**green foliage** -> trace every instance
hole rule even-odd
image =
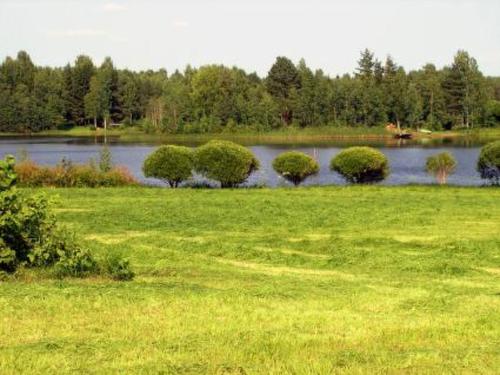
[[[133,271],[131,270],[129,261],[125,259],[119,255],[115,254],[110,254],[105,258],[101,267],[103,272],[111,277],[112,279],[120,281],[128,281],[133,279],[135,275]]]
[[[489,100],[486,106],[486,121],[487,125],[492,126],[498,126],[500,123],[500,100]]]
[[[273,96],[279,104],[281,120],[288,126],[293,120],[293,113],[294,99],[296,99],[297,91],[300,86],[300,78],[297,69],[289,59],[285,57],[277,57],[276,61],[271,68],[266,79],[266,87],[271,96]]]
[[[15,158],[11,155],[7,155],[5,159],[3,160],[0,159],[0,192],[8,190],[15,185],[17,178],[15,171]]]
[[[495,141],[484,146],[481,150],[477,164],[477,169],[483,179],[488,179],[492,184],[499,185],[500,183],[500,141]]]
[[[342,151],[331,160],[330,168],[343,176],[348,182],[355,183],[368,183],[381,181],[387,177],[389,170],[387,157],[379,151],[370,147],[351,147]]]
[[[101,172],[106,173],[110,171],[113,168],[111,151],[110,151],[109,147],[106,143],[101,149],[99,155],[99,168]]]
[[[76,58],[75,63],[73,67],[68,66],[65,70],[65,87],[67,95],[66,100],[66,110],[68,114],[68,120],[78,125],[85,123],[86,118],[85,109],[85,96],[89,93],[91,81],[95,73],[95,67],[90,57],[81,55]]]
[[[465,51],[459,50],[455,56],[452,64],[449,68],[445,69],[443,84],[443,89],[445,94],[447,105],[447,111],[453,123],[467,128],[471,127],[480,120],[483,120],[483,116],[487,100],[487,92],[483,75],[480,71],[476,60]]]
[[[393,122],[405,127],[451,128],[455,126],[495,126],[498,122],[497,107],[493,101],[498,100],[500,89],[495,77],[484,78],[475,59],[464,51],[458,51],[451,65],[439,70],[431,63],[418,70],[407,72],[389,56],[383,65],[370,50],[364,50],[361,54],[355,74],[331,77],[320,70],[312,71],[302,59],[296,64],[286,57],[278,57],[265,79],[236,67],[217,65],[206,65],[195,69],[189,66],[183,72],[177,71],[168,76],[165,70],[136,72],[115,68],[109,57],[97,68],[88,56],[78,56],[74,64],[59,68],[35,66],[27,53],[21,51],[16,58],[7,57],[0,66],[0,132],[36,132],[64,125],[87,125],[93,122],[94,128],[107,127],[108,123],[141,124],[147,132],[198,133],[250,130],[267,131],[281,127],[295,126],[306,127],[334,125],[339,126],[375,126]]]
[[[293,151],[291,152],[286,152],[279,155],[273,162],[273,167],[275,171],[296,186],[303,182],[308,177],[319,172],[319,165],[317,161],[310,156],[300,152]]]
[[[59,252],[59,257],[54,267],[55,274],[60,277],[86,277],[98,274],[99,272],[99,265],[92,255],[88,250],[77,247],[72,247],[70,251]]]
[[[198,148],[195,153],[195,170],[207,178],[221,182],[221,188],[234,187],[246,181],[250,174],[259,168],[259,162],[250,150],[242,146],[229,141],[224,141],[214,140]]]
[[[455,158],[451,154],[447,152],[437,154],[428,157],[426,163],[426,168],[427,172],[434,175],[437,179],[440,184],[446,184],[449,174],[453,173],[456,167],[457,163]]]
[[[13,157],[10,156],[0,162],[0,184],[3,188],[0,192],[0,272],[13,272],[21,265],[29,267],[54,267],[56,274],[60,276],[83,277],[99,273],[99,268],[97,262],[89,251],[78,246],[73,237],[57,225],[55,217],[50,211],[48,199],[41,195],[27,195],[19,192],[14,185],[16,180]],[[112,270],[111,277],[133,277],[132,273],[127,276],[128,266],[126,262],[114,261]]]
[[[33,266],[46,266],[55,264],[69,248],[65,246],[65,241],[61,240],[57,231],[55,217],[48,211],[48,201],[41,195],[26,196],[15,190],[16,175],[14,171],[14,159],[11,155],[0,162],[0,184],[2,188],[0,195],[0,271],[13,272],[21,263]]]
[[[168,145],[166,146],[161,146],[147,157],[143,165],[143,170],[146,177],[152,177],[166,181],[173,188],[178,187],[180,183],[190,178],[192,174],[194,155],[192,150],[188,147],[172,145]]]

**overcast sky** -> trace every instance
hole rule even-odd
[[[477,59],[483,72],[488,75],[500,75],[500,0],[140,0],[0,0],[0,60],[9,55],[15,55],[19,49],[27,50],[36,64],[61,66],[74,59],[79,54],[89,54],[97,64],[108,54],[119,68],[143,69],[165,67],[169,72],[189,64],[196,66],[211,63],[234,65],[265,75],[277,55],[286,55],[296,62],[303,57],[311,68],[321,68],[331,76],[354,71],[360,50],[369,47],[381,60],[390,53],[398,63],[409,69],[417,68],[431,61],[439,67],[449,64],[457,49],[466,49]]]

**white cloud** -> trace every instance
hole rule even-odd
[[[183,20],[175,20],[172,24],[173,27],[179,29],[183,29],[189,27],[189,23],[187,21]]]
[[[89,29],[72,29],[70,30],[66,30],[50,31],[47,33],[49,36],[56,37],[88,37],[107,36],[107,33],[101,30]]]
[[[107,3],[103,5],[102,9],[107,12],[113,13],[117,12],[121,12],[127,10],[127,8],[126,6],[122,4],[116,3],[110,2],[112,3]]]
[[[47,32],[47,36],[55,38],[104,38],[114,42],[125,42],[128,40],[121,36],[117,36],[105,31],[96,29],[71,29],[69,30],[55,30]]]

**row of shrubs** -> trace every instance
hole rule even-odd
[[[89,250],[80,246],[71,232],[57,224],[55,216],[50,212],[48,200],[42,194],[31,194],[27,191],[16,190],[17,176],[15,169],[15,159],[10,155],[4,160],[0,160],[0,277],[6,274],[15,272],[19,267],[34,268],[42,268],[59,277],[84,277],[94,275],[105,275],[118,280],[131,280],[134,275],[130,268],[128,261],[116,255],[97,260]]]
[[[18,177],[19,186],[28,187],[107,187],[133,185],[139,183],[126,167],[112,165],[111,154],[107,146],[101,150],[99,164],[91,160],[86,164],[74,164],[69,160],[63,158],[56,166],[41,166],[32,161],[27,156],[20,162],[15,165],[15,171]]]
[[[250,174],[258,169],[260,165],[258,160],[249,149],[229,141],[223,141],[213,140],[195,150],[187,147],[174,145],[162,146],[147,157],[143,166],[144,176],[160,179],[166,182],[173,188],[178,187],[180,183],[192,177],[193,170],[205,177],[220,182],[222,188],[234,187],[246,181]]]
[[[177,188],[182,182],[191,178],[194,171],[209,179],[220,182],[221,187],[234,187],[246,181],[252,172],[259,168],[259,162],[249,149],[229,141],[211,141],[193,150],[187,147],[171,145],[162,146],[149,155],[144,162],[143,169],[145,176],[160,179],[168,183],[173,188]],[[338,173],[351,183],[371,183],[384,180],[389,175],[389,163],[387,157],[379,151],[370,147],[351,147],[342,151],[333,158],[330,163],[330,169]],[[320,168],[318,162],[310,156],[302,152],[293,151],[282,153],[273,162],[273,169],[284,178],[297,186],[310,176],[317,174]],[[482,178],[487,179],[493,184],[499,184],[500,178],[500,141],[496,141],[483,147],[477,164],[477,168]],[[446,183],[448,175],[455,170],[457,163],[451,154],[445,152],[428,157],[426,165],[427,171],[435,176],[440,184]]]

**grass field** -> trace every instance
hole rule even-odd
[[[177,190],[146,188],[100,189],[55,189],[45,191],[57,199],[56,210],[59,220],[80,233],[84,243],[97,253],[118,252],[129,256],[137,276],[133,282],[115,282],[104,279],[50,280],[28,270],[0,284],[0,374],[76,373],[253,374],[499,374],[500,362],[500,190],[491,188],[387,187],[366,186],[285,189]]]

